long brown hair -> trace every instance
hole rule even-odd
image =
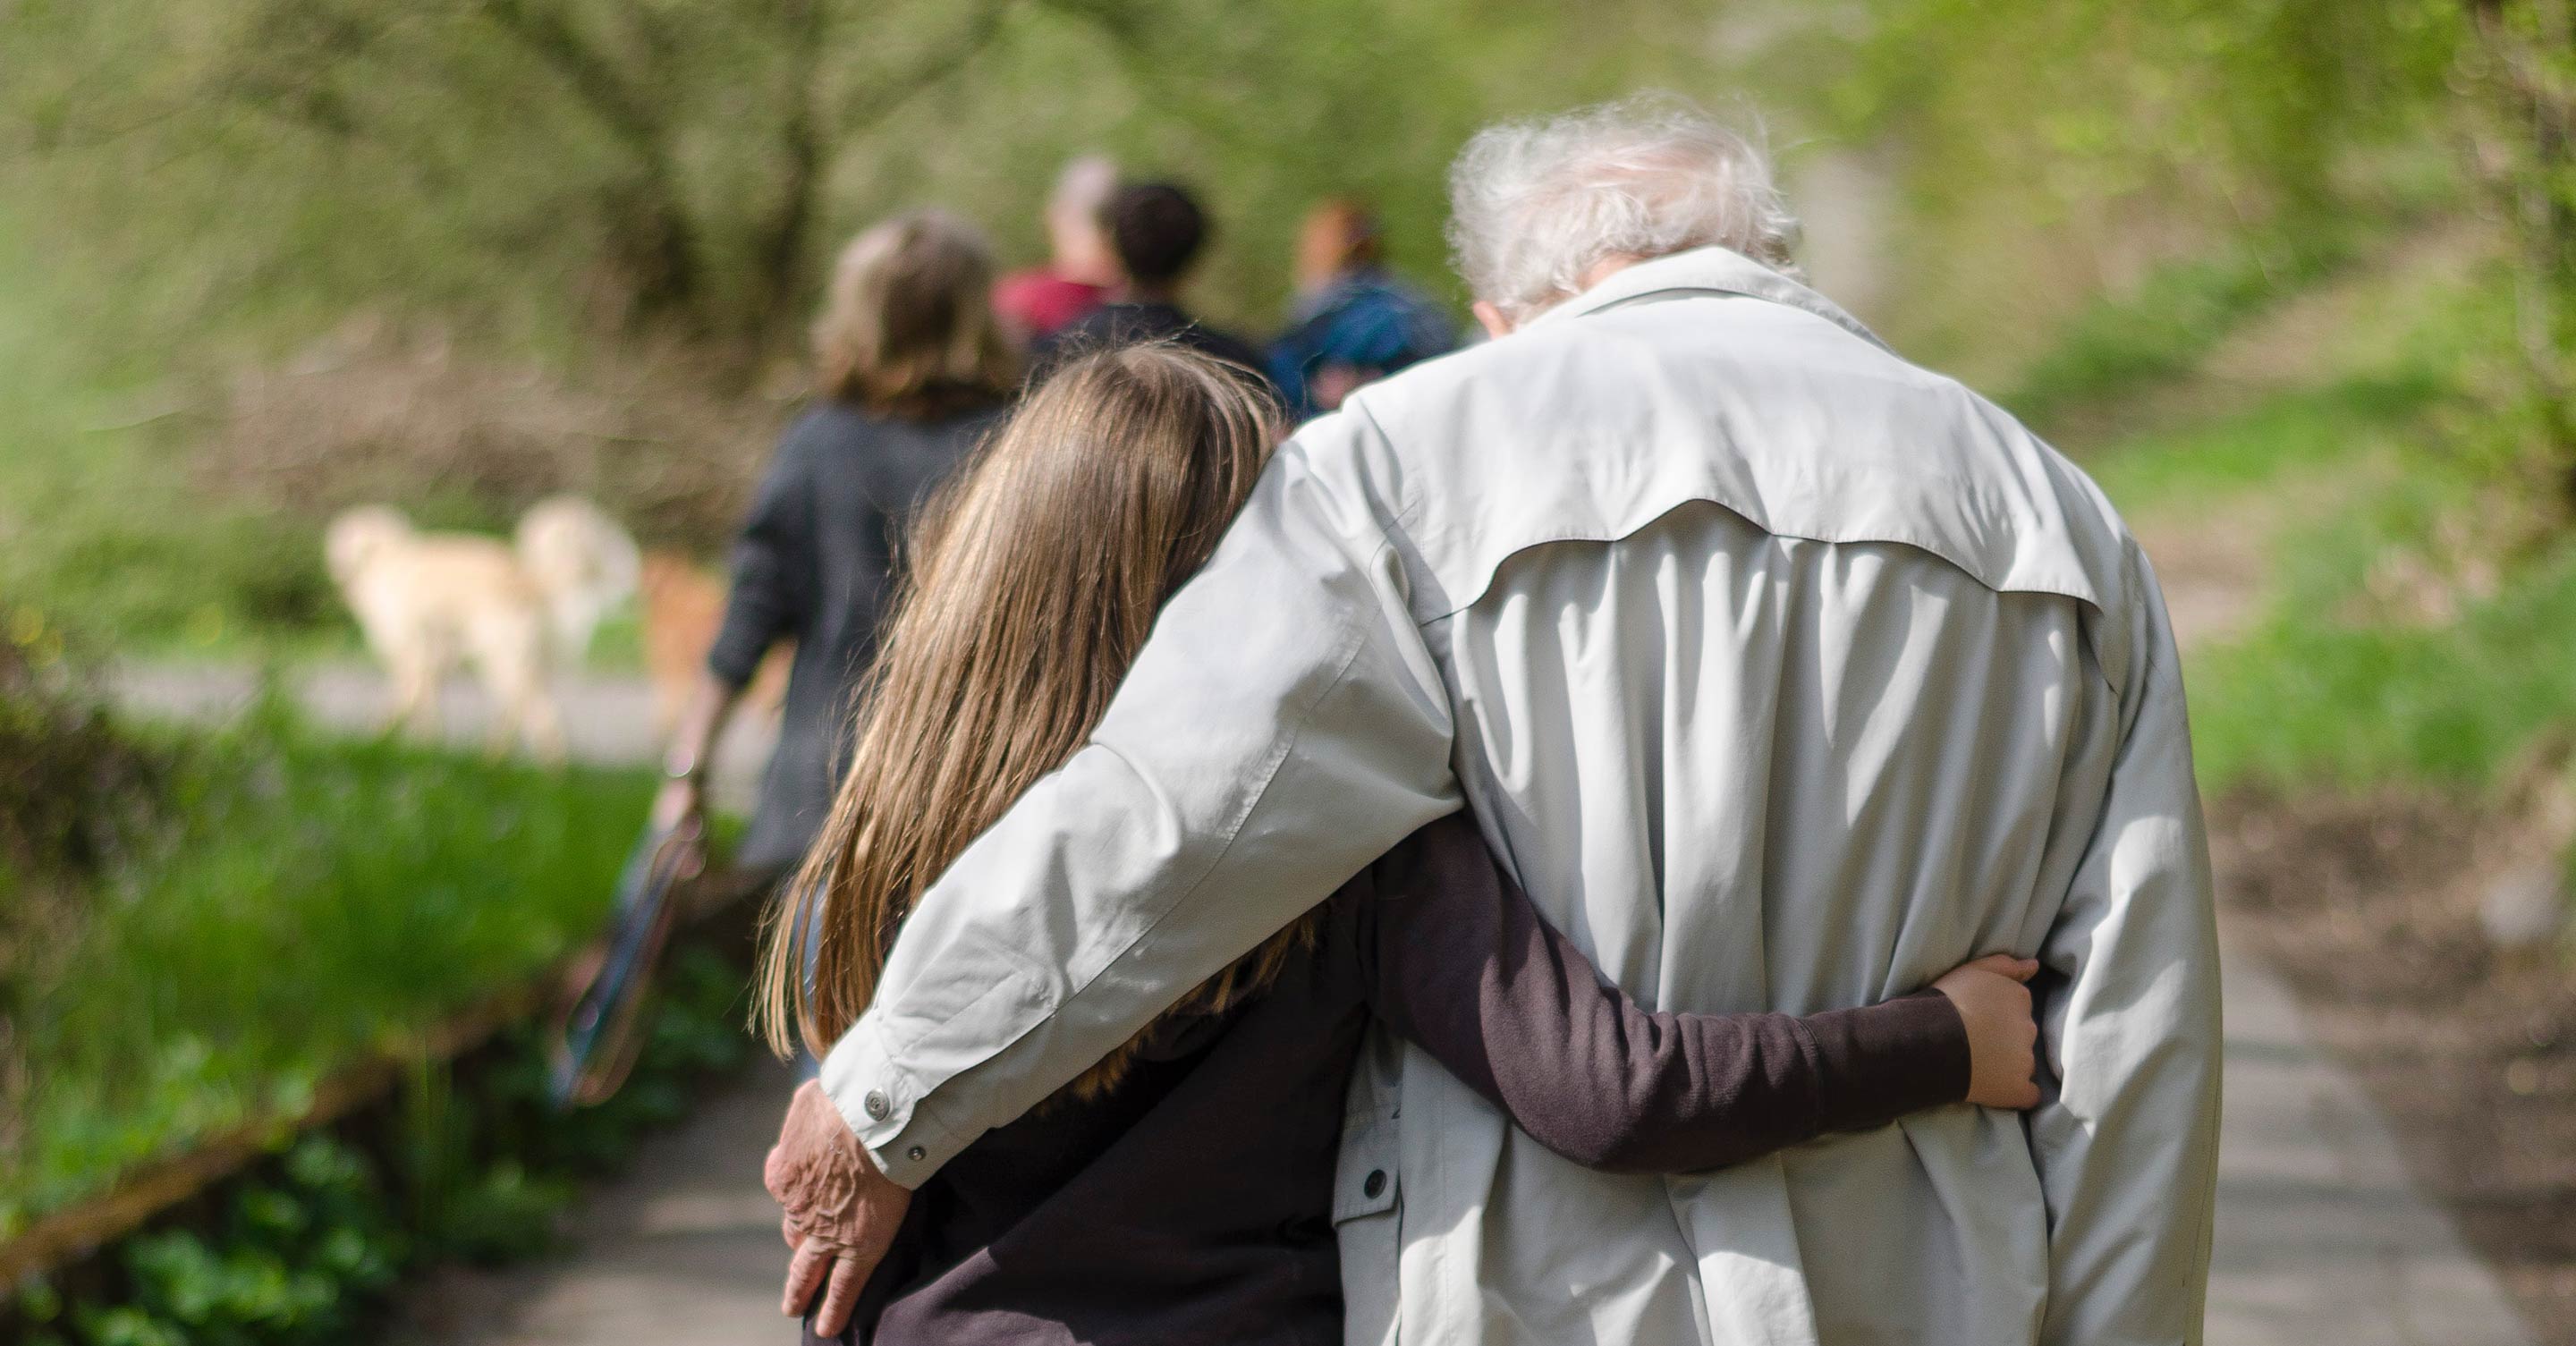
[[[944,211],[923,208],[893,216],[856,236],[838,258],[812,338],[817,377],[823,394],[882,413],[917,419],[939,419],[1000,401],[1017,381],[1016,360],[989,305],[994,272],[990,246],[973,224]]]
[[[1174,345],[1147,345],[1102,352],[1071,363],[1040,386],[921,520],[906,589],[856,703],[854,750],[827,823],[770,919],[756,1012],[768,1042],[784,1056],[798,1039],[820,1054],[869,1004],[902,921],[926,888],[1036,780],[1063,764],[1091,736],[1169,594],[1203,564],[1248,494],[1282,429],[1273,403],[1242,371]],[[1214,1010],[1268,984],[1313,926],[1301,921],[1187,997],[1179,1009]],[[1115,1084],[1134,1043],[1075,1083],[1081,1095]]]

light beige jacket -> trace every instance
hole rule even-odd
[[[2148,562],[2093,484],[2004,413],[1951,380],[1905,363],[1823,298],[1731,252],[1708,248],[1631,267],[1522,331],[1374,385],[1285,446],[1209,567],[1174,598],[1093,742],[974,845],[910,917],[873,1008],[826,1061],[824,1084],[890,1175],[910,1184],[1104,1055],[1164,1006],[1463,797],[1520,883],[1623,987],[1657,1008],[1810,1012],[1903,995],[1969,957],[2000,950],[2041,956],[2047,1102],[2028,1116],[1954,1105],[1712,1174],[1655,1178],[1590,1173],[1543,1150],[1417,1050],[1378,1040],[1353,1086],[1337,1203],[1352,1342],[2138,1344],[2199,1340],[2214,1171],[2220,1043],[2211,889],[2174,646]]]

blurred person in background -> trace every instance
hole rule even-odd
[[[1266,359],[1242,337],[1205,324],[1179,302],[1185,284],[1211,233],[1207,218],[1194,194],[1173,182],[1149,182],[1121,187],[1103,214],[1121,271],[1121,281],[1110,302],[1032,346],[1031,380],[1035,382],[1074,355],[1136,343],[1172,340],[1266,377]]]
[[[1456,320],[1436,302],[1395,278],[1383,265],[1381,229],[1376,216],[1358,201],[1338,197],[1318,204],[1306,217],[1297,240],[1295,260],[1297,296],[1288,327],[1272,344],[1268,370],[1297,422],[1337,408],[1351,391],[1425,359],[1448,352],[1456,345]]]
[[[703,676],[682,708],[664,766],[668,779],[655,805],[655,822],[670,826],[699,813],[711,749],[766,653],[783,640],[795,643],[778,740],[752,824],[735,861],[747,871],[780,873],[800,859],[829,810],[841,761],[840,717],[877,647],[880,620],[893,592],[900,532],[924,497],[949,474],[996,416],[1016,384],[1015,360],[989,306],[993,269],[989,245],[976,227],[946,212],[923,210],[898,215],[861,233],[840,255],[812,338],[819,396],[783,436],[733,548],[731,594]]]
[[[1067,162],[1043,211],[1043,221],[1050,248],[1049,263],[1005,275],[993,289],[993,307],[1007,330],[1020,346],[1045,337],[1101,307],[1120,280],[1120,270],[1103,217],[1120,183],[1115,163],[1100,155],[1084,155]]]

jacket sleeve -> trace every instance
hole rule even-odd
[[[1172,1001],[1317,903],[1420,824],[1457,809],[1448,698],[1409,610],[1389,515],[1361,485],[1364,430],[1350,416],[1319,420],[1280,450],[1207,567],[1172,597],[1090,744],[1033,788],[932,886],[906,921],[871,1007],[826,1057],[822,1085],[891,1178],[914,1186],[983,1131],[1011,1120],[1118,1046]]]
[[[2118,696],[2118,737],[2102,811],[2061,913],[2042,945],[2042,1102],[2028,1128],[2049,1217],[2051,1268],[2041,1342],[2063,1346],[2142,1346],[2200,1341],[2215,1183],[2222,1040],[2212,877],[2194,776],[2177,651],[2152,573],[2131,543],[2131,609],[2121,634],[2130,668]]]
[[[1461,813],[1426,827],[1362,878],[1370,904],[1359,925],[1374,928],[1369,986],[1372,1006],[1389,1029],[1421,1046],[1548,1149],[1589,1167],[1622,1172],[1692,1172],[1728,1166],[1832,1132],[1877,1127],[1907,1112],[1962,1100],[1969,1084],[1969,1047],[1962,1019],[1945,996],[1929,991],[1870,1007],[1801,1017],[1775,1013],[1697,1014],[1647,1011],[1602,978],[1580,948],[1548,924],[1524,893],[1501,873],[1472,823]]]
[[[709,670],[730,687],[747,686],[768,650],[781,639],[796,633],[808,606],[803,586],[809,583],[815,550],[812,484],[807,479],[810,456],[802,442],[809,423],[801,422],[784,436],[756,493],[752,508],[735,540],[731,556],[732,577],[725,615],[707,658]]]

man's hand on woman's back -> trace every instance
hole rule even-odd
[[[1971,1079],[1966,1101],[1983,1106],[2019,1110],[2035,1107],[2041,1098],[2035,1081],[2037,1027],[2027,981],[2038,971],[2038,961],[1997,954],[1974,960],[1937,979],[1933,988],[1949,998],[1964,1022],[1971,1045]]]
[[[911,1192],[882,1176],[818,1084],[807,1080],[795,1092],[778,1141],[765,1162],[764,1184],[785,1210],[781,1230],[792,1253],[782,1306],[787,1316],[811,1315],[812,1332],[821,1337],[837,1336],[847,1326],[860,1289],[890,1247],[910,1204]]]

